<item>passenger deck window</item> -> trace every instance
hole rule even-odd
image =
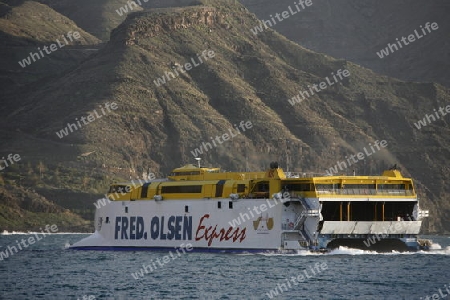
[[[163,186],[161,189],[161,193],[201,193],[202,191],[202,185],[187,185],[185,186]]]
[[[237,187],[237,193],[241,193],[245,192],[245,188],[246,188],[245,184],[238,184]]]

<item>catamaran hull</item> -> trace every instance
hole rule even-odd
[[[175,200],[161,201],[139,201],[125,202],[113,201],[96,210],[96,233],[74,244],[71,248],[76,249],[140,249],[144,248],[167,249],[191,247],[195,249],[216,250],[243,250],[247,251],[264,250],[278,250],[281,246],[280,242],[281,226],[275,224],[281,224],[282,202],[271,199],[258,199],[242,201],[234,201],[230,199],[213,200],[207,199],[201,200],[194,199],[179,201]],[[252,208],[261,206],[265,211],[263,212]]]
[[[394,250],[401,251],[414,251],[421,250],[416,235],[410,234],[404,238],[387,234],[367,247],[367,242],[381,225],[388,226],[401,225],[396,222],[371,222],[371,224],[351,224],[347,222],[321,223],[320,207],[313,207],[318,201],[310,199],[309,204],[303,203],[306,199],[283,199],[279,198],[269,199],[204,199],[120,201],[105,201],[103,206],[97,209],[95,219],[95,233],[71,246],[70,249],[83,250],[113,250],[117,251],[160,250],[164,251],[185,248],[190,251],[211,252],[265,252],[292,253],[301,250],[308,250],[324,252],[341,246],[381,252]],[[372,228],[364,234],[336,238],[331,235],[350,227],[354,229],[364,227]],[[413,231],[421,228],[419,223],[409,222],[405,228]]]

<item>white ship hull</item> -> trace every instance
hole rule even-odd
[[[324,221],[321,213],[322,205],[318,198],[295,198],[281,199],[281,193],[275,199],[205,199],[118,201],[107,201],[104,206],[97,209],[95,219],[95,233],[71,246],[72,249],[91,250],[136,250],[167,249],[191,247],[197,251],[223,251],[230,252],[241,251],[256,252],[273,251],[326,250],[341,245],[360,247],[366,245],[369,250],[384,246],[398,250],[421,250],[417,238],[422,221]]]
[[[194,199],[190,200],[140,201],[111,201],[96,211],[96,230],[93,235],[74,244],[71,248],[80,249],[142,248],[165,248],[186,247],[189,243],[194,249],[251,250],[277,250],[281,248],[281,220],[283,205],[280,201],[272,199],[243,199],[235,201],[228,199]],[[265,209],[258,215],[253,207]],[[217,208],[220,202],[221,208]]]

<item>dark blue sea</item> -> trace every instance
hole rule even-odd
[[[272,299],[339,299],[428,299],[445,299],[449,293],[450,277],[450,238],[445,236],[425,237],[433,240],[433,250],[429,252],[380,254],[345,248],[341,248],[327,254],[300,253],[296,254],[254,254],[182,253],[156,252],[150,251],[136,252],[88,251],[69,250],[67,246],[88,235],[84,234],[52,234],[0,261],[0,299]],[[0,238],[0,251],[6,251],[8,246],[15,245],[23,238],[30,238],[31,234],[4,233]]]

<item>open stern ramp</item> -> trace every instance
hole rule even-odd
[[[420,231],[422,221],[324,221],[318,237],[320,248],[333,248],[339,246],[345,246],[366,249],[372,249],[376,251],[383,251],[383,247],[392,250],[394,248],[401,251],[412,250],[418,250],[418,245],[417,236]]]
[[[325,221],[320,232],[323,235],[327,234],[330,235],[373,235],[377,234],[400,235],[410,234],[415,235],[419,234],[422,221],[372,221],[374,222],[366,221]]]

